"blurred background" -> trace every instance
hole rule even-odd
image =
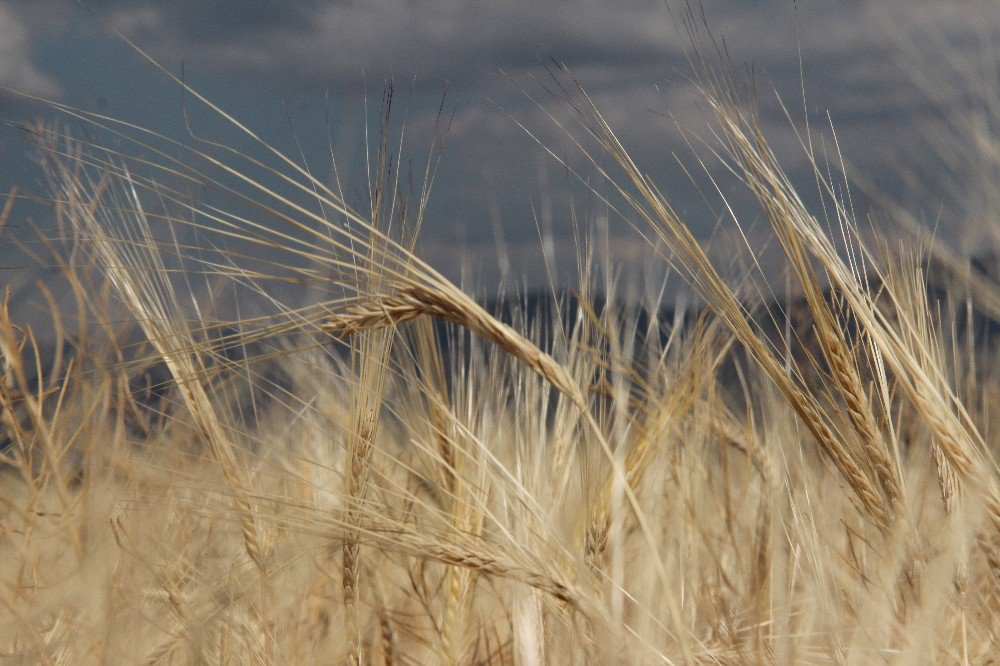
[[[333,182],[332,153],[347,199],[360,206],[366,198],[365,125],[376,124],[386,77],[395,80],[394,118],[406,131],[403,159],[412,159],[418,181],[444,98],[445,146],[421,238],[420,254],[449,277],[493,292],[501,285],[537,289],[547,284],[572,285],[575,277],[573,221],[597,231],[604,253],[630,269],[621,280],[642,282],[643,266],[658,270],[645,243],[539,146],[539,141],[561,158],[583,165],[567,135],[546,114],[561,114],[544,89],[553,87],[547,68],[562,62],[588,92],[639,164],[659,182],[685,219],[724,258],[741,242],[718,197],[700,195],[707,183],[696,155],[713,174],[718,166],[698,141],[707,138],[706,108],[692,81],[690,41],[682,22],[686,6],[679,2],[494,0],[489,2],[419,1],[113,1],[3,0],[0,4],[0,86],[128,121],[185,140],[185,112],[195,133],[248,149],[251,142],[187,100],[178,86],[114,34],[118,31],[282,150],[305,161],[318,178]],[[717,0],[693,7],[738,71],[753,71],[768,139],[806,199],[816,188],[800,140],[807,125],[815,134],[815,151],[848,172],[855,215],[881,229],[898,229],[899,206],[908,213],[906,222],[935,232],[962,256],[988,256],[997,239],[1000,205],[998,136],[1000,3],[984,1],[858,0]],[[7,89],[0,93],[0,187],[46,196],[45,182],[33,161],[32,139],[19,126],[57,113]],[[48,224],[44,208],[19,202],[12,213],[0,251],[4,279],[16,289],[29,286],[41,270],[25,253]],[[756,216],[735,184],[717,174],[754,244]]]

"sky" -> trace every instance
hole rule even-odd
[[[113,33],[118,30],[168,69],[184,79],[283,150],[303,154],[319,177],[330,180],[329,147],[333,146],[348,193],[364,195],[364,121],[373,117],[386,76],[396,81],[397,113],[406,114],[407,154],[417,163],[425,157],[442,97],[451,121],[422,236],[421,254],[449,277],[489,286],[501,280],[541,285],[554,270],[557,281],[572,280],[573,213],[607,230],[609,254],[626,266],[650,260],[642,242],[622,221],[606,217],[531,136],[570,161],[577,159],[568,138],[528,96],[544,96],[548,62],[561,61],[585,88],[641,166],[654,177],[701,238],[726,234],[717,201],[707,206],[682,166],[698,171],[696,153],[677,126],[704,136],[704,104],[691,82],[688,39],[676,21],[682,7],[677,0],[492,0],[279,1],[239,0],[110,1],[0,0],[0,86],[126,120],[183,138],[185,101],[178,87]],[[821,131],[830,121],[851,176],[858,213],[867,214],[879,192],[905,204],[923,223],[949,229],[957,244],[975,247],[978,236],[958,232],[974,196],[988,197],[967,172],[983,168],[966,149],[976,143],[966,126],[983,118],[981,106],[996,98],[1000,3],[971,0],[716,0],[703,3],[707,23],[736,65],[753,67],[769,140],[793,178],[809,184],[805,156],[795,136],[807,120]],[[35,118],[53,119],[53,111],[10,92],[0,92],[0,187],[15,185],[44,196],[46,186],[29,158],[31,146],[17,125]],[[7,280],[23,282],[29,273],[12,257],[10,235],[27,238],[29,213],[45,229],[45,213],[17,206],[0,255]],[[240,137],[203,115],[192,117],[199,135],[224,137],[242,146]],[[995,139],[995,105],[984,129]]]

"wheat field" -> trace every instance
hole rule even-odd
[[[408,193],[386,90],[382,127],[373,129],[368,200],[361,207],[178,79],[189,95],[244,135],[260,156],[216,143],[170,138],[123,121],[49,102],[63,120],[34,127],[54,228],[46,260],[58,267],[58,285],[38,286],[38,302],[52,302],[44,336],[1,307],[0,651],[6,663],[564,664],[569,663],[993,663],[1000,618],[1000,493],[994,420],[1000,408],[995,342],[988,325],[1000,310],[1000,287],[930,239],[877,233],[856,215],[833,163],[802,139],[823,205],[808,205],[774,155],[761,128],[754,92],[702,51],[692,61],[711,126],[710,149],[757,202],[795,296],[770,300],[743,281],[732,281],[570,73],[555,65],[541,95],[566,113],[551,115],[599,182],[591,192],[637,231],[699,300],[667,316],[659,303],[614,297],[614,267],[600,264],[588,239],[580,239],[577,294],[534,307],[512,293],[501,308],[457,285],[419,257],[418,232],[424,220],[440,153],[415,168],[421,186]],[[213,309],[236,293],[256,294],[261,304],[249,315]],[[311,295],[286,306],[266,288],[273,282]]]

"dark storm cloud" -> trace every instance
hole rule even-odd
[[[531,88],[530,76],[546,77],[542,65],[549,56],[568,64],[644,167],[671,186],[684,178],[671,153],[687,151],[669,122],[656,113],[669,112],[683,125],[701,129],[705,108],[687,80],[686,35],[675,25],[679,3],[629,1],[447,0],[387,0],[380,2],[175,1],[118,3],[106,0],[86,3],[101,20],[120,30],[172,68],[185,59],[189,71],[208,79],[206,94],[218,83],[238,97],[253,98],[258,108],[292,98],[321,101],[326,90],[342,100],[359,99],[362,80],[379,81],[388,70],[407,83],[415,76],[417,95],[430,100],[448,85],[456,114],[427,232],[431,244],[461,238],[488,251],[495,232],[487,221],[491,207],[500,207],[507,241],[528,247],[537,233],[530,208],[558,188],[556,170],[498,105],[561,151],[566,141],[499,71]],[[737,65],[752,62],[765,109],[764,123],[785,166],[801,173],[806,159],[771,92],[772,85],[801,119],[800,76],[805,80],[810,113],[830,112],[847,159],[864,174],[875,177],[895,170],[899,161],[917,163],[925,138],[913,128],[935,122],[964,100],[960,92],[929,95],[909,77],[927,63],[905,61],[904,53],[926,54],[929,61],[995,44],[1000,23],[1000,4],[975,1],[800,0],[706,1],[708,22]],[[111,42],[115,39],[70,2],[9,0],[0,10],[0,82],[52,95],[73,87],[60,71],[58,40],[77,23],[86,24],[90,40]],[[285,129],[253,110],[239,110],[266,137]],[[410,118],[415,126],[428,125],[436,107],[432,100]],[[32,56],[41,44],[53,52],[48,70],[37,65]],[[681,209],[697,210],[697,201],[679,185]],[[109,71],[93,76],[96,85],[119,74]],[[554,224],[555,234],[569,236],[568,225]],[[950,76],[949,84],[962,85],[961,76]],[[700,227],[709,228],[714,220],[707,216]],[[704,212],[691,214],[696,227]]]
[[[291,90],[317,92],[379,77],[391,69],[403,81],[416,77],[416,85],[440,91],[446,82],[459,93],[482,96],[509,93],[510,87],[497,72],[539,72],[539,61],[551,55],[576,70],[610,74],[605,87],[626,90],[640,81],[651,87],[685,70],[686,39],[675,23],[680,3],[632,0],[601,1],[473,0],[386,0],[381,2],[197,0],[119,2],[100,0],[85,3],[100,18],[129,36],[170,67],[185,58],[194,71],[213,72],[285,95]],[[914,25],[929,25],[956,41],[975,38],[977,29],[1000,20],[988,3],[854,0],[793,3],[789,0],[716,1],[704,3],[713,31],[723,37],[736,62],[752,62],[782,91],[797,88],[799,49],[815,105],[848,111],[851,105],[892,107],[902,93],[886,73],[885,64],[892,61],[893,43],[885,31],[904,33]],[[70,20],[65,9],[73,4],[54,0],[8,0],[8,23],[52,37],[62,7],[63,22]],[[7,68],[0,61],[0,81],[5,70],[21,72],[29,85],[53,87],[55,78],[31,67],[26,34],[8,41],[18,53]]]
[[[101,2],[86,3],[95,13],[171,64],[183,57],[197,61],[199,67],[246,76],[252,73],[282,75],[259,82],[268,85],[327,85],[361,80],[363,69],[371,73],[393,69],[401,76],[417,75],[418,82],[437,87],[443,79],[492,87],[497,69],[536,68],[539,57],[550,55],[576,68],[597,64],[616,69],[627,78],[637,68],[683,67],[686,39],[675,23],[680,3],[634,0],[500,0],[386,0],[379,2],[293,2],[225,0],[210,2],[187,0],[151,2]],[[723,37],[735,58],[773,69],[797,64],[797,48],[814,73],[828,71],[830,78],[844,75],[843,58],[859,63],[884,59],[893,46],[882,33],[923,23],[957,40],[974,34],[977,26],[997,20],[997,12],[975,2],[882,2],[875,0],[841,0],[799,3],[797,11],[791,0],[745,1],[719,0],[704,3],[713,31]],[[28,21],[40,5],[59,5],[52,0],[14,1]]]
[[[174,27],[176,34],[182,34],[193,40],[236,37],[274,29],[280,26],[305,26],[318,6],[325,3],[321,0],[212,0],[208,2],[201,0],[88,0],[78,5],[102,19],[141,14],[154,14],[163,18],[162,24]],[[34,16],[40,22],[51,23],[60,16],[66,18],[66,7],[78,4],[61,0],[7,0],[7,4],[25,14]]]
[[[123,3],[107,2],[99,3],[113,15],[144,8],[152,9],[163,17],[161,24],[167,27],[173,37],[182,37],[188,43],[197,43],[201,41],[238,40],[276,30],[303,31],[308,30],[317,8],[321,3],[316,0],[297,0],[292,2],[281,0],[261,1],[231,0],[214,0],[208,3],[201,0],[180,0],[171,2],[149,3],[126,3],[132,10],[121,10]],[[96,8],[98,3],[91,3]]]
[[[199,71],[217,73],[280,93],[292,89],[317,91],[380,76],[391,69],[401,79],[417,78],[417,84],[440,90],[446,80],[461,92],[492,95],[509,87],[497,71],[539,72],[539,61],[551,55],[576,70],[608,74],[604,87],[627,89],[642,81],[650,87],[685,69],[686,38],[676,25],[680,2],[628,0],[502,0],[387,0],[379,2],[344,1],[190,0],[135,1],[91,0],[85,6],[172,67],[183,58]],[[992,3],[858,0],[813,1],[767,0],[750,1],[716,0],[704,3],[713,32],[723,37],[736,62],[750,61],[780,89],[795,90],[799,73],[799,52],[817,106],[846,109],[852,105],[893,105],[901,92],[884,65],[893,61],[892,31],[903,35],[914,26],[927,25],[956,42],[976,40],[984,28],[996,30],[1000,12]],[[0,36],[0,81],[52,94],[59,73],[43,73],[31,63],[32,42],[54,37],[67,21],[81,21],[81,11],[69,12],[76,4],[57,0],[8,0],[0,16]]]
[[[241,73],[253,72],[274,76],[266,82],[278,87],[325,86],[359,82],[365,73],[393,71],[402,78],[417,77],[417,84],[441,89],[443,81],[481,88],[496,80],[497,70],[533,67],[546,52],[571,64],[613,63],[627,68],[679,53],[674,44],[671,18],[661,3],[619,2],[455,2],[443,0],[391,1],[381,2],[240,3],[131,3],[126,7],[106,2],[100,13],[113,25],[125,31],[162,58],[172,62],[183,56],[206,68]]]

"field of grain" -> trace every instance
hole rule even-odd
[[[880,233],[856,216],[837,159],[802,140],[822,204],[806,204],[771,151],[755,111],[756,95],[708,48],[692,60],[712,128],[711,149],[757,202],[794,293],[766,293],[726,275],[570,73],[553,65],[547,103],[566,113],[554,116],[600,181],[591,192],[641,234],[699,300],[666,316],[660,303],[614,297],[615,268],[596,259],[591,241],[581,237],[576,293],[534,308],[512,293],[500,308],[448,280],[415,249],[437,166],[435,149],[424,165],[401,167],[388,89],[381,127],[372,128],[369,201],[362,207],[190,88],[187,94],[243,133],[259,156],[199,140],[168,138],[123,122],[53,104],[64,120],[35,127],[55,229],[46,260],[59,266],[59,285],[38,286],[38,299],[54,302],[45,332],[27,326],[0,307],[0,449],[0,652],[7,663],[521,663],[992,663],[1000,622],[1000,491],[995,422],[1000,406],[996,341],[1000,286],[929,239]],[[258,295],[251,314],[213,309],[236,292]],[[293,306],[272,299],[271,282],[312,294]],[[1000,163],[995,133],[982,153]],[[55,306],[59,289],[72,304]]]

